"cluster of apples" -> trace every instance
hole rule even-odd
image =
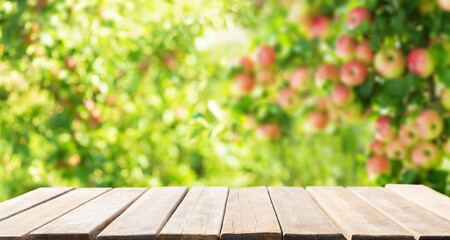
[[[98,124],[103,122],[103,118],[101,113],[99,109],[95,107],[95,103],[92,99],[88,99],[83,102],[83,104],[84,108],[88,111],[90,115],[89,120],[89,125],[93,127],[97,126]],[[114,102],[116,101],[111,98],[108,99],[108,103],[111,102],[111,104],[114,100]]]

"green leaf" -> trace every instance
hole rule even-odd
[[[409,89],[408,86],[408,82],[401,79],[390,79],[392,80],[387,80],[383,86],[382,91],[387,94],[394,97],[401,98],[406,94]]]
[[[418,176],[418,172],[414,169],[409,169],[402,175],[398,183],[403,184],[410,184],[415,183]]]
[[[443,66],[447,63],[448,55],[448,54],[441,42],[438,42],[434,44],[428,49],[428,52],[433,60],[437,68],[438,67]]]
[[[391,176],[394,178],[398,178],[399,175],[404,165],[402,161],[397,159],[389,159],[390,164],[391,168]]]
[[[360,98],[365,99],[369,99],[371,96],[374,89],[375,83],[374,79],[371,76],[367,81],[360,86],[359,86],[355,88],[355,92]]]
[[[450,68],[448,68],[442,67],[438,72],[438,78],[446,87],[450,87]]]

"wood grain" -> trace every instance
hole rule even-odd
[[[317,204],[343,233],[346,238],[350,240],[367,239],[407,239],[409,240],[414,239],[413,235],[386,216],[356,196],[349,190],[342,187],[307,187],[306,190],[312,198]]]
[[[117,188],[111,190],[74,210],[66,214],[46,225],[30,233],[28,238],[31,240],[91,240],[95,238],[101,230],[102,230],[128,207],[147,189],[145,188]]]
[[[122,214],[103,230],[97,237],[98,240],[126,240],[155,240],[157,235],[181,201],[189,189],[185,187],[154,187],[147,191]]]
[[[220,229],[221,229],[228,191],[228,188],[224,187],[193,187],[188,193],[161,231],[158,236],[158,239],[165,240],[196,239],[203,239],[214,240],[219,239]]]
[[[389,184],[384,187],[404,198],[415,203],[428,210],[449,220],[450,220],[450,198],[430,188],[423,185],[416,185],[394,184]]]
[[[0,203],[0,221],[31,208],[61,195],[65,193],[74,189],[75,188],[69,187],[55,187],[53,188],[39,188],[9,200]]]
[[[321,240],[329,239],[330,240],[342,240],[346,239],[343,235],[315,203],[302,187],[269,187],[268,189],[283,235],[283,239],[294,240],[298,239]]]
[[[46,224],[72,210],[92,199],[104,193],[110,189],[102,188],[81,188],[69,192],[61,196],[41,204],[28,210],[24,211],[5,220],[0,223],[0,240],[19,240],[26,239],[28,233]]]
[[[401,197],[385,188],[379,187],[353,187],[348,189],[359,197],[382,213],[387,216],[406,229],[412,232],[417,239],[450,239],[450,221],[423,208],[412,202]]]
[[[281,240],[282,236],[281,230],[275,213],[266,187],[250,187],[248,188],[234,188],[230,189],[221,235],[221,240],[245,240],[249,239],[266,240]]]

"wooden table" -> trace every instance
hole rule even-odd
[[[410,240],[417,239],[450,239],[450,198],[421,185],[388,185],[384,187],[306,187],[256,187],[238,188],[216,187],[194,187],[189,190],[185,187],[121,188],[40,188],[10,200],[0,203],[0,239],[17,240],[55,240],[59,239],[78,240],[108,240],[119,239],[139,240],[144,239],[185,240],[189,239],[260,240],[302,239],[306,240],[325,239],[339,240],[344,239],[364,240],[375,239],[379,240],[386,239]]]

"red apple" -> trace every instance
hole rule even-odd
[[[366,66],[362,63],[356,60],[352,60],[352,61],[347,62],[341,69],[340,77],[343,83],[348,86],[356,86],[360,85],[366,81],[367,75],[367,71]]]
[[[429,109],[425,109],[416,117],[415,121],[415,125],[419,133],[421,138],[425,140],[431,140],[436,138],[440,135],[443,130],[444,125],[443,120],[439,114],[435,110]]]
[[[249,74],[253,71],[253,61],[250,57],[246,56],[243,56],[236,60],[235,60],[233,64],[238,67],[242,68],[243,72]]]
[[[384,155],[384,148],[385,148],[384,144],[380,141],[379,140],[375,140],[371,142],[369,146],[369,153],[380,156]]]
[[[437,43],[441,43],[444,47],[445,46],[447,42],[446,41],[444,38],[440,37],[435,37],[431,39],[428,45],[430,47],[435,44]]]
[[[349,13],[347,22],[349,27],[349,29],[353,29],[357,28],[360,24],[362,24],[364,20],[366,20],[370,21],[371,19],[371,15],[370,11],[366,8],[361,6],[360,7],[356,7]]]
[[[327,34],[330,26],[330,22],[329,18],[323,15],[319,15],[312,18],[309,24],[309,34],[313,37],[320,37],[318,38],[325,37]]]
[[[442,105],[446,110],[450,110],[450,89],[444,89],[442,92],[440,97],[440,101]]]
[[[401,139],[397,138],[387,143],[386,148],[386,153],[388,158],[393,159],[404,160],[407,156],[407,149],[405,145],[403,143]]]
[[[311,73],[308,67],[300,67],[291,72],[290,79],[289,78],[290,87],[294,89],[299,91],[303,91],[308,90],[311,84],[310,84],[312,80],[311,77]]]
[[[141,61],[138,66],[138,70],[143,73],[147,71],[149,69],[150,65],[150,63],[146,60],[142,61]]]
[[[267,45],[261,45],[256,51],[255,57],[256,61],[260,66],[264,67],[268,67],[272,66],[275,62],[275,52],[273,48],[271,46]]]
[[[350,87],[339,85],[334,88],[332,94],[332,99],[335,104],[339,106],[347,105],[347,104],[351,102],[352,98],[352,91]]]
[[[326,114],[320,111],[315,111],[313,112],[312,112],[308,115],[304,126],[305,130],[306,131],[311,132],[320,131],[325,129],[328,123],[328,118]]]
[[[362,40],[356,47],[356,59],[366,64],[368,64],[372,63],[374,55],[374,51],[371,48],[368,40]]]
[[[108,95],[107,100],[107,104],[111,106],[115,106],[116,102],[116,100],[114,96],[112,95]]]
[[[84,101],[83,104],[83,105],[86,109],[87,110],[90,112],[94,110],[95,108],[95,104],[93,100],[92,99],[88,99]]]
[[[349,59],[353,57],[354,56],[357,42],[356,41],[352,36],[348,35],[343,35],[339,37],[336,43],[336,52],[339,57],[343,59]]]
[[[91,112],[91,116],[95,119],[97,120],[101,119],[101,112],[99,110],[94,108]]]
[[[68,69],[72,70],[76,69],[77,65],[77,63],[74,57],[73,56],[69,56],[65,61],[65,64]]]
[[[266,124],[259,125],[257,129],[257,134],[259,137],[266,138],[278,138],[282,135],[281,134],[280,130],[277,124],[273,123],[264,123]]]
[[[427,50],[422,48],[416,48],[409,53],[407,60],[407,66],[410,72],[425,78],[430,76],[433,73],[434,69],[434,62]]]
[[[405,59],[403,53],[397,49],[392,48],[384,50],[378,52],[375,57],[375,61],[374,66],[378,73],[382,76],[386,78],[395,78],[399,77],[403,74],[405,67]]]
[[[175,53],[172,53],[174,52],[166,54],[163,58],[163,62],[164,64],[169,70],[174,71],[178,68],[178,62]]]
[[[395,136],[395,132],[391,127],[390,125],[392,120],[391,117],[387,116],[380,116],[377,120],[375,124],[375,134],[377,139],[383,142],[387,142],[394,138]]]
[[[367,160],[366,165],[366,169],[370,176],[371,175],[377,175],[383,173],[388,173],[390,170],[390,166],[389,162],[386,157],[374,155]]]
[[[316,85],[320,87],[324,85],[327,81],[331,81],[335,84],[339,82],[339,68],[332,64],[325,64],[318,67],[315,74],[315,79]]]
[[[450,0],[438,0],[438,3],[441,8],[445,11],[450,11]]]
[[[256,74],[255,79],[256,77],[256,82],[265,87],[273,86],[274,85],[276,81],[276,77],[274,72],[270,69],[260,69]]]
[[[433,144],[429,142],[420,142],[412,151],[412,163],[417,166],[420,167],[428,169],[431,168],[435,167],[440,163],[441,159],[440,152],[438,148]]]
[[[414,125],[410,124],[404,124],[406,125],[402,125],[399,130],[399,139],[401,140],[404,145],[408,147],[416,144],[420,140],[420,136],[418,131],[416,127]]]
[[[81,159],[79,155],[77,154],[72,154],[68,159],[67,161],[69,166],[74,167],[78,165],[80,163]]]
[[[239,93],[249,93],[253,90],[255,82],[253,78],[249,75],[245,74],[242,73],[242,74],[237,75],[233,84],[232,89],[238,92]]]
[[[279,93],[278,98],[278,102],[282,108],[287,109],[294,108],[292,107],[298,106],[298,105],[300,101],[299,97],[295,91],[289,88],[285,88]]]

